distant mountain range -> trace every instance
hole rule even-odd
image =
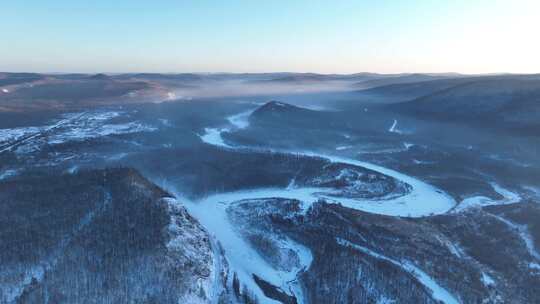
[[[438,80],[408,84],[398,84],[372,89],[371,93],[375,92],[379,94],[397,97],[407,101],[387,106],[388,108],[412,115],[429,119],[461,121],[473,124],[482,124],[497,127],[524,129],[534,132],[540,125],[540,76],[536,75],[528,76],[499,76]]]
[[[386,74],[366,73],[344,74],[292,73],[201,73],[161,74],[157,73],[119,74],[48,74],[26,73],[0,73],[0,112],[57,109],[70,109],[103,105],[151,102],[189,98],[217,90],[221,93],[233,96],[239,92],[248,91],[250,96],[276,94],[299,94],[318,91],[343,92],[349,94],[349,105],[359,105],[363,111],[365,107],[356,101],[357,96],[381,105],[390,103],[385,109],[429,119],[457,120],[469,123],[493,125],[522,129],[540,125],[540,74],[522,75],[509,74],[473,76],[454,73],[432,74]],[[300,113],[298,121],[310,119],[318,113],[311,111],[307,113]],[[280,112],[279,103],[271,103],[266,106]],[[293,108],[289,112],[310,110]]]

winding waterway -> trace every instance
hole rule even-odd
[[[298,303],[304,303],[302,292],[297,283],[297,277],[302,270],[308,269],[312,261],[312,256],[310,250],[291,240],[287,240],[281,244],[294,251],[299,258],[300,265],[289,271],[278,270],[265,261],[234,227],[227,215],[227,208],[235,202],[242,200],[272,198],[296,199],[302,202],[303,209],[307,210],[312,203],[323,197],[329,202],[339,203],[346,207],[373,213],[397,216],[417,217],[445,213],[457,204],[451,197],[442,191],[420,180],[393,170],[362,161],[334,156],[302,151],[286,151],[263,148],[257,148],[234,145],[226,142],[222,136],[223,132],[231,132],[249,127],[249,117],[252,111],[247,111],[227,118],[228,125],[218,128],[206,128],[204,133],[199,136],[204,143],[226,149],[243,150],[247,149],[257,152],[271,152],[290,153],[298,157],[316,157],[326,159],[333,163],[340,163],[369,169],[394,178],[409,185],[410,191],[400,196],[389,196],[385,198],[371,199],[332,198],[328,194],[328,188],[320,188],[298,187],[293,184],[285,188],[267,188],[245,191],[228,192],[209,196],[200,200],[191,202],[185,199],[187,209],[207,230],[222,246],[231,271],[236,273],[240,281],[252,291],[261,303],[280,303],[272,299],[266,297],[253,278],[254,274],[291,295],[297,298]]]

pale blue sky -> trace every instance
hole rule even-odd
[[[540,6],[536,0],[506,1],[488,0],[424,1],[318,1],[314,0],[268,1],[176,1],[102,0],[86,1],[20,0],[3,2],[0,7],[1,44],[0,51],[0,71],[79,72],[240,72],[288,71],[333,73],[374,72],[450,72],[479,73],[508,72],[525,73],[540,72],[540,43],[537,35],[540,24]]]

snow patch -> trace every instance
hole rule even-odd
[[[482,272],[481,280],[484,285],[484,286],[489,287],[494,286],[496,285],[494,279],[486,273],[484,272]]]
[[[226,119],[237,129],[244,129],[248,127],[249,125],[249,117],[254,110],[250,110],[234,115],[230,116]]]
[[[354,147],[349,145],[347,146],[339,146],[334,149],[339,151],[343,150],[346,150],[351,148]]]
[[[432,161],[425,161],[414,159],[413,158],[413,163],[419,165],[425,165],[436,164],[436,162]]]
[[[233,126],[231,127],[211,128],[204,128],[205,133],[199,136],[203,142],[212,145],[227,148],[234,148],[228,144],[222,139],[221,133],[225,132],[229,132],[233,130],[237,130],[247,128],[249,125],[249,117],[254,110],[251,110],[227,117],[227,121]]]
[[[476,196],[467,198],[462,200],[459,205],[454,208],[453,212],[461,212],[473,208],[479,208],[484,206],[493,205],[503,205],[517,203],[521,201],[521,196],[518,194],[502,187],[495,183],[489,183],[494,191],[503,197],[502,199],[496,200],[483,196]]]
[[[18,171],[13,169],[7,169],[9,170],[5,170],[1,172],[0,173],[0,180],[3,180],[16,175]]]
[[[233,147],[225,143],[221,135],[221,133],[225,131],[223,129],[215,128],[206,128],[204,129],[205,133],[203,135],[199,135],[202,141],[209,144],[216,146],[228,148],[232,148]]]
[[[442,244],[455,256],[459,258],[461,258],[465,256],[463,249],[457,244],[453,243],[451,240],[444,238],[446,239],[443,239],[439,236],[435,236],[438,241]]]
[[[28,135],[35,134],[33,133],[39,132],[43,129],[39,127],[20,127],[22,128],[0,129],[0,144],[8,143],[12,141],[18,140]]]
[[[114,111],[99,111],[63,114],[61,119],[50,125],[35,127],[4,129],[0,129],[0,144],[6,144],[0,148],[0,153],[11,149],[17,147],[16,153],[27,153],[40,150],[42,146],[48,144],[52,145],[64,143],[71,141],[83,141],[89,139],[107,136],[143,132],[151,132],[157,130],[155,127],[135,121],[124,123],[106,123],[112,119],[128,113],[123,112]]]
[[[85,126],[74,126],[68,130],[54,135],[50,137],[49,144],[58,144],[73,141],[83,141],[89,139],[103,137],[113,135],[117,135],[134,133],[145,132],[150,132],[158,130],[154,127],[142,124],[138,122],[130,122],[123,124],[107,124],[89,127]]]
[[[511,163],[511,164],[522,167],[527,168],[532,166],[532,164],[528,163],[524,163],[520,161],[510,157],[507,157],[496,154],[491,154],[487,156],[489,157],[488,158],[492,160],[498,161]]]
[[[124,158],[128,155],[128,153],[122,152],[120,153],[114,154],[108,157],[107,160],[110,161],[116,161],[120,160]]]
[[[394,119],[393,124],[392,123],[391,127],[387,130],[392,133],[400,134],[404,133],[402,131],[397,129],[397,120]]]
[[[79,167],[76,165],[75,165],[71,167],[66,171],[70,174],[75,174],[77,171],[78,173]]]
[[[537,271],[540,271],[540,264],[532,262],[528,264],[529,269]]]
[[[173,92],[168,92],[167,95],[167,99],[170,100],[174,100],[176,98],[176,94]]]
[[[403,144],[406,150],[408,150],[412,147],[416,145],[415,144],[406,142],[403,143]]]

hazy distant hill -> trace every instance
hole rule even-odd
[[[172,80],[186,82],[192,82],[204,80],[206,78],[203,75],[191,73],[169,74],[151,73],[139,73],[137,74],[127,74],[119,75],[118,78],[126,79],[137,78],[135,79],[156,80]]]
[[[384,77],[379,77],[375,79],[371,79],[359,82],[354,84],[355,87],[362,88],[370,88],[383,86],[387,85],[391,85],[411,83],[430,81],[434,80],[447,79],[458,78],[463,77],[463,75],[454,73],[434,74],[408,74],[400,75],[402,74],[392,75],[384,75]]]
[[[120,96],[128,93],[132,91],[145,89],[149,86],[144,82],[117,82],[109,80],[91,79],[96,81],[63,82],[42,84],[31,87],[22,88],[9,95],[9,99],[18,99],[27,101],[38,100],[65,100],[78,101],[95,98],[114,97]]]
[[[0,87],[3,86],[14,85],[23,83],[27,83],[39,80],[44,78],[44,76],[39,74],[33,73],[0,73]]]
[[[427,80],[409,83],[397,83],[379,86],[359,91],[357,93],[378,98],[387,99],[390,101],[406,101],[431,94],[446,89],[465,83],[473,81],[471,78],[453,78],[449,79]]]
[[[492,77],[469,79],[465,82],[457,81],[452,81],[455,85],[450,87],[449,82],[434,82],[427,86],[408,87],[412,92],[416,89],[424,91],[425,95],[409,101],[392,106],[392,108],[414,115],[428,118],[448,120],[460,120],[475,123],[485,123],[499,126],[516,127],[523,127],[540,126],[540,80],[534,76],[506,76],[504,77]],[[402,91],[407,91],[402,87]]]
[[[98,73],[98,74],[93,75],[89,77],[88,78],[88,79],[95,80],[103,80],[101,81],[111,80],[112,78],[108,75],[102,73]]]
[[[21,78],[19,83],[13,83],[14,78],[9,78],[12,82],[11,86],[3,86],[0,92],[0,110],[13,111],[22,111],[32,109],[38,110],[58,108],[59,109],[65,109],[84,106],[139,101],[144,101],[140,93],[151,90],[154,86],[152,83],[146,81],[132,80],[118,80],[113,77],[103,74],[90,75],[78,74],[60,75],[46,75],[32,76]]]
[[[283,84],[306,83],[312,83],[330,81],[338,81],[354,83],[355,82],[372,80],[382,78],[390,77],[392,75],[388,75],[373,73],[366,73],[344,74],[328,74],[306,73],[285,73],[281,74],[266,74],[271,77],[266,77],[262,79],[255,79],[254,81],[262,83],[276,83]]]

